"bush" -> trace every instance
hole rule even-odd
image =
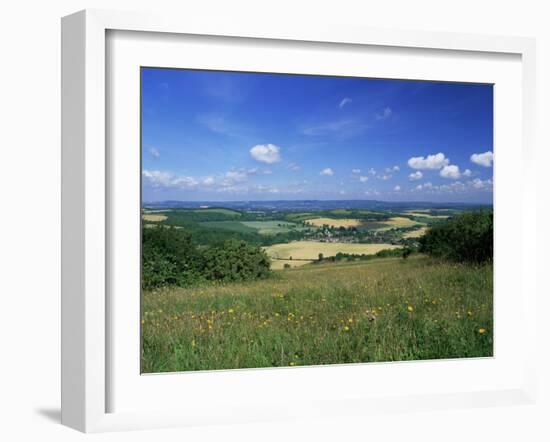
[[[233,281],[240,281],[267,277],[270,272],[270,260],[260,247],[250,245],[244,241],[238,240],[228,240],[206,248],[197,246],[188,232],[172,227],[159,226],[154,228],[144,228],[142,234],[142,289],[148,289],[168,285],[187,286],[210,280]]]
[[[203,264],[201,255],[193,243],[190,235],[180,229],[159,226],[154,228],[142,228],[142,286],[147,289],[164,285],[176,285],[185,286],[196,282],[201,279],[200,271]]]
[[[444,223],[433,225],[420,240],[420,251],[434,256],[456,261],[481,263],[493,259],[493,210],[479,210],[460,214]]]
[[[269,275],[270,267],[270,259],[260,247],[248,245],[245,241],[229,240],[224,242],[221,246],[214,246],[207,249],[204,253],[205,264],[203,274],[208,280],[237,281],[265,278]]]

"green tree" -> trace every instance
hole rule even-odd
[[[474,262],[478,263],[493,260],[493,210],[481,209],[476,211],[460,214],[443,223],[433,225],[420,240],[420,251],[434,256],[456,261]]]

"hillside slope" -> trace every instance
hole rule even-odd
[[[278,273],[271,279],[247,283],[189,288],[167,288],[143,293],[142,300],[142,368],[144,372],[155,372],[305,365],[488,356],[492,356],[492,292],[493,270],[490,264],[478,266],[438,262],[422,256],[407,259],[378,259],[366,262],[310,265]]]

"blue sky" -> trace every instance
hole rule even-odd
[[[221,72],[142,68],[142,185],[144,201],[181,200],[233,201],[237,200],[348,199],[488,203],[492,202],[493,152],[493,87],[488,85],[333,77]]]

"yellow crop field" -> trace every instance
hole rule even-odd
[[[410,218],[400,217],[394,217],[380,223],[382,223],[392,227],[410,227],[419,224],[418,222],[408,219]]]
[[[355,227],[361,225],[361,220],[357,219],[334,219],[324,217],[326,218],[318,218],[310,219],[306,221],[307,223],[317,227],[322,227],[323,225],[327,225],[332,226],[336,228],[343,227],[349,228],[350,227]]]
[[[299,259],[312,260],[317,260],[320,253],[325,257],[335,256],[338,252],[353,254],[374,254],[381,250],[398,248],[401,246],[388,244],[369,244],[347,243],[328,243],[313,241],[296,241],[284,244],[277,244],[263,248],[271,258],[286,259],[293,258],[293,260]]]
[[[428,229],[427,227],[421,227],[419,229],[407,232],[406,231],[403,235],[404,238],[416,238],[420,237],[424,235]]]
[[[410,215],[424,217],[429,218],[442,219],[446,219],[450,217],[447,215],[431,215],[431,214],[419,211],[414,212],[412,211],[410,212],[406,212],[406,214]]]
[[[151,222],[161,222],[167,219],[167,216],[165,215],[159,214],[155,214],[147,213],[142,216],[143,218],[143,220]]]

